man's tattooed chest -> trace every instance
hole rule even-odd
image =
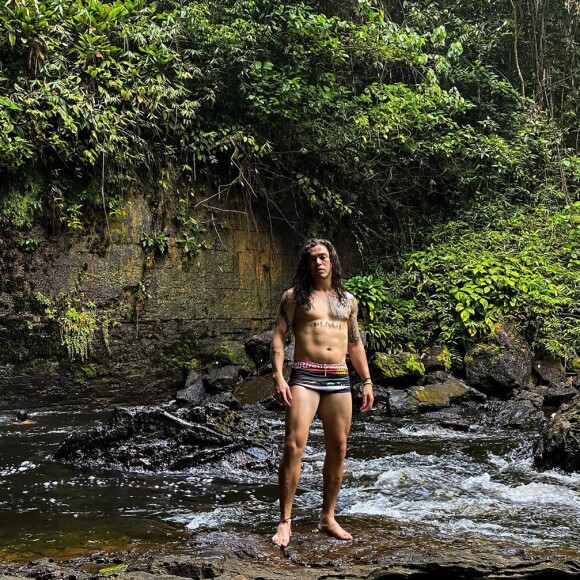
[[[342,320],[346,321],[350,313],[350,303],[344,303],[339,301],[336,295],[333,294],[328,296],[327,301],[327,305],[329,314],[331,318]]]

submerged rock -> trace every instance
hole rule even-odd
[[[172,470],[182,470],[202,464],[225,462],[229,465],[254,470],[273,470],[275,455],[274,445],[270,442],[269,427],[261,421],[244,417],[223,405],[210,404],[204,407],[181,408],[174,414],[162,408],[115,408],[107,425],[78,434],[74,434],[61,444],[54,455],[55,460],[80,465],[111,469],[140,469],[149,471]]]
[[[561,468],[567,471],[575,471],[580,472],[580,394],[570,402],[561,406],[559,410],[552,416],[534,449],[534,458],[535,466],[541,469]]]

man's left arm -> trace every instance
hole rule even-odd
[[[352,363],[363,383],[361,412],[367,412],[371,410],[374,401],[373,386],[370,374],[368,363],[357,320],[358,310],[358,306],[354,296],[351,301],[351,307],[348,322],[348,352]]]

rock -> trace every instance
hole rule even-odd
[[[423,384],[435,384],[442,383],[448,380],[451,376],[448,372],[440,370],[432,371],[426,374],[423,380]]]
[[[383,412],[388,415],[388,403],[390,396],[390,389],[384,386],[378,384],[374,384],[373,389],[374,399],[373,410],[377,412]],[[352,384],[353,407],[356,412],[359,409],[362,403],[362,393],[363,385],[361,382]]]
[[[269,428],[265,423],[244,417],[220,404],[209,404],[204,407],[181,408],[174,415],[163,408],[115,408],[107,425],[78,434],[73,434],[58,447],[54,457],[58,461],[106,469],[142,469],[147,471],[182,470],[202,464],[223,462],[239,467],[271,471],[275,458],[269,438]]]
[[[256,367],[260,367],[267,363],[270,359],[270,346],[273,335],[273,331],[266,331],[257,334],[251,337],[244,342],[244,346],[247,353],[254,363]]]
[[[233,365],[245,368],[249,370],[255,366],[254,362],[247,354],[243,344],[241,342],[228,340],[223,340],[218,346],[214,354],[214,356],[217,362],[223,365]]]
[[[446,346],[432,346],[422,353],[420,359],[424,366],[427,373],[437,371],[449,371],[451,368],[451,354],[449,350]]]
[[[200,404],[207,399],[207,395],[202,378],[198,372],[194,370],[191,370],[187,377],[184,388],[177,392],[176,399],[178,403],[188,403],[195,406]]]
[[[516,388],[527,388],[531,374],[531,352],[529,346],[517,331],[511,327],[498,325],[495,331],[485,342],[475,345],[465,357],[467,383],[488,394],[504,396]]]
[[[453,430],[463,432],[468,432],[470,429],[470,423],[464,420],[444,420],[439,423],[442,427]]]
[[[514,394],[513,398],[506,400],[489,400],[483,408],[482,423],[499,427],[525,429],[531,428],[535,429],[543,427],[546,421],[543,411],[543,398],[540,394],[529,391],[519,391]]]
[[[534,451],[534,465],[541,470],[559,468],[568,471],[580,472],[580,394],[571,401],[561,406],[559,410],[552,416],[536,444]]]
[[[233,393],[235,398],[243,405],[262,403],[269,402],[274,397],[275,389],[272,377],[268,375],[260,376],[244,381],[237,386]]]
[[[559,407],[561,404],[569,402],[578,394],[578,390],[571,385],[563,384],[550,384],[548,385],[538,385],[533,388],[533,392],[535,392],[542,395],[545,406],[555,409]]]
[[[470,401],[483,401],[487,397],[476,390],[467,386],[460,380],[451,377],[443,383],[418,386],[413,387],[405,391],[391,389],[388,404],[388,411],[390,416],[403,416],[434,411],[450,407],[455,404]]]
[[[532,369],[534,373],[538,378],[541,385],[560,385],[564,383],[566,378],[565,369],[561,362],[550,360],[533,360]]]
[[[353,580],[396,580],[430,578],[477,580],[508,578],[515,580],[560,580],[577,578],[580,570],[580,554],[578,549],[570,547],[563,552],[558,546],[545,545],[534,547],[523,545],[502,537],[479,538],[471,535],[434,538],[427,533],[420,535],[416,529],[422,522],[409,522],[402,527],[390,526],[387,531],[353,521],[349,526],[356,538],[355,542],[339,542],[313,531],[311,522],[301,522],[299,518],[293,527],[292,543],[284,552],[272,546],[269,535],[257,524],[258,530],[201,532],[190,540],[186,554],[180,549],[173,553],[149,550],[145,558],[133,553],[123,555],[123,571],[98,573],[99,569],[115,568],[111,558],[94,557],[55,562],[49,567],[45,559],[28,563],[0,562],[1,578],[29,578],[42,579],[47,568],[56,578],[86,580],[109,577],[131,580],[176,580],[180,578],[228,580],[327,580],[342,578]]]
[[[425,367],[416,354],[410,353],[401,353],[389,354],[377,352],[370,360],[371,365],[374,371],[373,376],[377,383],[382,383],[389,386],[402,387],[410,386],[417,383],[423,376],[425,371]]]
[[[28,414],[26,411],[22,410],[18,410],[15,415],[16,420],[20,422],[26,421],[28,418]]]
[[[203,377],[203,384],[207,393],[212,394],[227,392],[231,392],[240,380],[239,367],[234,365],[227,365],[213,370]]]

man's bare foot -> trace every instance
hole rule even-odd
[[[322,532],[341,540],[352,540],[352,535],[344,530],[336,521],[334,518],[329,520],[321,520],[318,525],[318,529]]]
[[[276,534],[272,537],[272,541],[277,547],[284,548],[288,546],[290,541],[291,535],[291,518],[289,518],[280,521],[277,530]]]

